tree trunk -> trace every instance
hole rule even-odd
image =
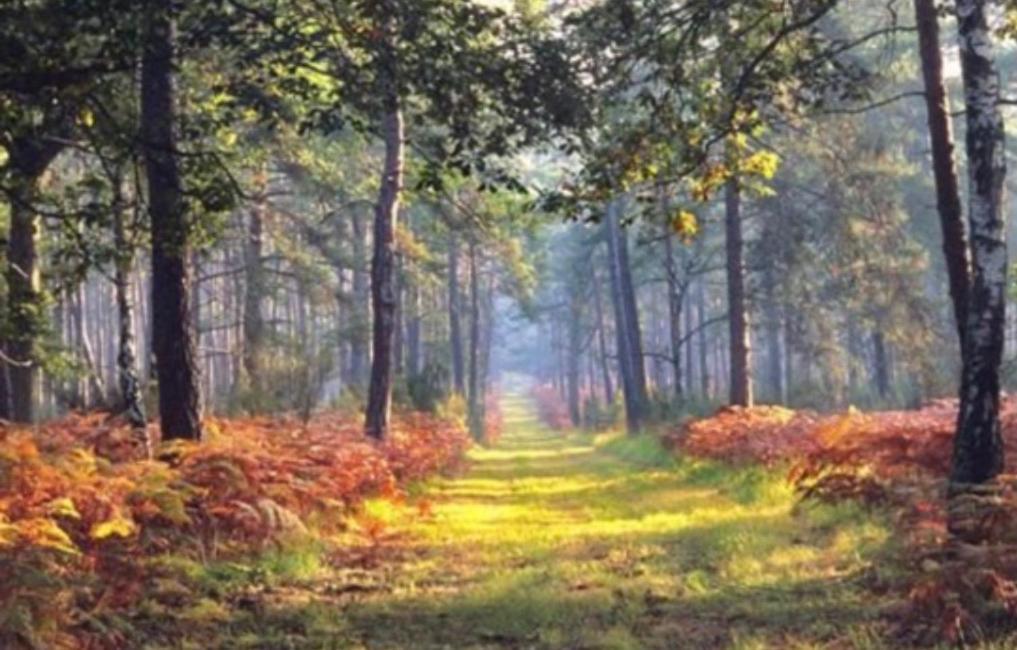
[[[696,297],[697,326],[699,330],[699,350],[700,388],[703,401],[712,399],[711,378],[709,363],[709,350],[706,327],[704,325],[706,321],[706,306],[705,281],[701,279],[698,283]]]
[[[608,245],[612,300],[614,307],[618,359],[625,404],[627,428],[630,434],[635,434],[641,429],[645,419],[645,410],[647,402],[638,320],[633,318],[634,293],[627,253],[627,239],[621,229],[617,212],[619,208],[618,201],[613,201],[608,205],[605,226]]]
[[[764,279],[766,294],[765,313],[767,345],[767,370],[769,389],[774,401],[778,403],[783,403],[784,397],[784,389],[782,379],[782,368],[781,364],[782,356],[780,340],[781,328],[780,310],[776,294],[777,287],[772,266],[767,265]]]
[[[665,260],[665,271],[667,275],[667,285],[669,312],[669,328],[671,355],[674,379],[673,387],[674,397],[680,401],[684,398],[682,364],[681,322],[684,290],[678,284],[678,270],[675,261],[673,235],[669,224],[665,224],[664,228]]]
[[[395,261],[396,250],[395,233],[403,184],[404,146],[404,127],[399,97],[393,88],[388,99],[382,129],[385,145],[385,158],[378,201],[376,206],[374,228],[374,250],[371,268],[371,290],[373,313],[373,353],[365,425],[367,436],[382,440],[388,433],[390,416],[393,376],[393,340],[395,324],[396,294]]]
[[[405,340],[404,323],[405,319],[404,282],[403,261],[397,257],[396,263],[395,280],[396,284],[395,293],[396,300],[395,309],[395,321],[393,341],[393,357],[395,375],[403,375],[405,370]]]
[[[615,398],[615,393],[610,370],[606,340],[606,329],[600,280],[596,268],[591,270],[593,284],[592,289],[594,296],[594,306],[596,311],[599,360],[603,382],[603,386],[606,406],[612,404]]]
[[[407,301],[409,308],[406,329],[406,357],[407,372],[410,377],[419,376],[422,367],[421,332],[421,301],[420,290],[416,281],[408,282],[407,293]]]
[[[175,28],[171,0],[152,0],[147,12],[146,43],[142,61],[141,98],[141,126],[145,157],[152,243],[152,343],[157,365],[162,439],[185,439],[198,440],[202,438],[200,379],[195,358],[195,343],[190,316],[188,289],[188,230],[176,144],[176,101],[173,75],[175,39]]]
[[[6,342],[6,352],[13,363],[6,363],[11,401],[11,419],[17,422],[30,423],[36,418],[39,357],[37,353],[38,340],[44,328],[37,245],[40,223],[35,208],[41,176],[63,147],[33,137],[17,138],[8,151],[10,181],[10,221],[7,254],[7,298],[9,338]]]
[[[938,210],[943,238],[943,247],[955,320],[961,350],[963,355],[968,303],[971,283],[969,248],[964,224],[957,171],[954,156],[954,144],[949,102],[943,75],[943,60],[940,45],[938,17],[934,0],[913,0],[919,39],[919,51],[924,82],[926,105]]]
[[[478,269],[476,243],[471,241],[469,247],[470,307],[470,336],[468,362],[468,388],[467,392],[469,425],[475,440],[481,440],[483,436],[483,423],[479,417],[482,400],[480,393],[479,376],[480,333],[481,324]]]
[[[246,382],[254,398],[250,404],[257,404],[264,395],[263,387],[265,334],[265,325],[262,310],[262,301],[267,289],[263,264],[263,228],[265,215],[267,208],[267,176],[265,170],[260,169],[255,182],[258,192],[247,222],[247,231],[243,249],[245,284],[242,321],[243,351],[242,361]]]
[[[733,179],[727,182],[725,208],[726,255],[730,343],[730,401],[731,405],[753,406],[750,358],[750,325],[745,293],[744,249],[741,216],[741,190],[737,180]]]
[[[1005,321],[1005,303],[1008,261],[1003,194],[1006,173],[1004,124],[999,106],[1000,82],[992,46],[992,35],[988,23],[986,0],[956,0],[956,6],[963,83],[965,88],[967,129],[966,142],[969,176],[969,197],[968,216],[972,250],[972,280],[967,312],[959,411],[951,479],[955,485],[987,482],[1004,470],[1004,452],[999,421],[1000,377]]]
[[[569,296],[567,334],[567,354],[566,363],[567,401],[571,423],[575,427],[581,426],[580,381],[580,370],[582,339],[582,313],[583,287],[577,285],[580,278],[576,277],[569,285]]]
[[[448,256],[448,302],[450,342],[452,365],[453,389],[459,395],[465,395],[465,380],[464,357],[460,317],[460,300],[458,260],[459,256],[459,246],[455,235],[450,233]]]
[[[874,379],[878,393],[881,399],[887,399],[890,393],[890,384],[889,363],[885,339],[882,332],[877,329],[872,332],[873,356],[873,363]]]
[[[134,259],[133,245],[128,240],[124,221],[125,209],[120,188],[120,178],[111,179],[114,186],[114,199],[112,209],[114,232],[114,240],[117,252],[115,263],[114,285],[117,307],[118,329],[117,375],[121,407],[130,424],[137,429],[143,429],[146,425],[146,416],[137,366],[134,333],[134,312],[130,281],[130,277]],[[151,451],[146,448],[146,455]]]
[[[354,264],[352,280],[353,304],[352,302],[353,328],[350,349],[350,382],[361,389],[364,385],[368,359],[367,337],[370,326],[369,306],[371,301],[370,275],[367,269],[367,227],[363,216],[355,212],[352,219]]]

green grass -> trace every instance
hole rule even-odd
[[[651,436],[556,434],[540,426],[527,399],[513,396],[504,401],[506,430],[498,447],[472,450],[473,469],[461,478],[430,482],[406,504],[372,501],[364,515],[381,525],[381,545],[354,529],[336,541],[346,560],[335,566],[314,546],[273,553],[251,567],[231,566],[206,569],[206,594],[227,593],[234,618],[202,629],[216,632],[199,640],[208,648],[434,648],[580,648],[593,649],[682,648],[875,650],[888,647],[878,612],[883,603],[866,585],[892,580],[892,529],[880,516],[850,505],[800,507],[780,473],[672,457]],[[191,615],[216,620],[222,612],[201,601]],[[414,500],[429,499],[433,515],[422,517]],[[150,648],[190,648],[180,639]],[[250,594],[253,605],[243,606],[236,594]]]

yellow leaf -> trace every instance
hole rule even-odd
[[[699,230],[698,220],[695,214],[686,210],[679,210],[671,219],[671,226],[674,232],[678,235],[685,241],[691,240],[695,237]]]
[[[94,114],[89,108],[83,108],[79,116],[79,120],[80,124],[86,128],[90,128],[94,126],[95,119]]]
[[[68,518],[77,520],[81,517],[73,501],[69,497],[56,498],[47,505],[48,511],[51,516]]]
[[[34,546],[56,550],[70,554],[79,554],[79,550],[64,530],[53,520],[46,518],[35,518],[20,521],[15,524],[22,539]]]
[[[93,526],[90,532],[91,539],[100,540],[108,538],[112,536],[124,537],[128,537],[134,533],[136,529],[135,523],[131,520],[124,517],[118,514],[111,519]]]

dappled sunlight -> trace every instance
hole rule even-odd
[[[698,461],[674,461],[651,441],[614,435],[587,436],[550,433],[535,421],[525,400],[506,401],[507,429],[498,448],[473,450],[471,471],[464,477],[439,481],[428,493],[430,516],[416,517],[411,508],[386,506],[375,512],[396,529],[405,529],[418,552],[389,577],[394,587],[383,594],[367,596],[348,606],[353,626],[370,632],[378,647],[446,647],[566,647],[675,648],[691,641],[706,647],[735,647],[741,638],[770,644],[793,630],[803,639],[822,639],[874,621],[877,604],[869,601],[858,580],[889,539],[884,524],[855,510],[820,507],[799,509],[782,476],[764,470],[736,469]]]

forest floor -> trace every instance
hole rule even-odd
[[[226,647],[333,648],[697,648],[850,648],[858,650],[887,647],[879,614],[892,591],[878,587],[893,580],[881,559],[893,552],[890,523],[850,505],[801,507],[782,475],[758,468],[734,469],[709,462],[673,459],[650,438],[562,435],[540,425],[527,397],[511,395],[504,400],[505,432],[497,447],[472,451],[472,469],[462,477],[433,482],[403,504],[372,501],[358,532],[361,544],[349,546],[328,567],[313,559],[281,558],[281,575],[272,588],[257,593],[256,612]]]

